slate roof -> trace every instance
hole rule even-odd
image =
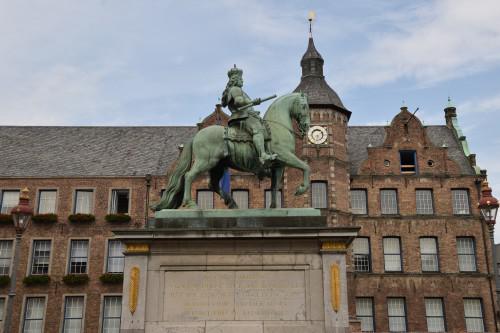
[[[165,174],[167,168],[178,156],[178,145],[187,142],[197,131],[196,127],[43,127],[7,126],[0,128],[0,177],[53,177],[62,176],[66,177],[93,176],[138,176],[147,174],[160,175]]]
[[[346,109],[338,95],[327,83],[323,74],[323,69],[324,61],[321,55],[315,47],[314,42],[312,37],[310,37],[308,43],[308,47],[301,60],[302,73],[301,80],[294,92],[302,92],[307,94],[309,103],[311,107],[332,107],[346,114],[350,117],[351,112]]]
[[[167,169],[178,158],[178,146],[188,141],[198,131],[195,127],[48,127],[0,126],[0,177],[60,177],[125,176],[164,175]],[[367,157],[367,147],[370,143],[373,147],[382,146],[385,136],[385,126],[350,126],[348,130],[348,149],[351,175],[356,175],[361,164]],[[460,165],[463,174],[473,174],[473,170],[452,133],[446,126],[427,126],[426,133],[435,146],[447,145],[449,157]]]
[[[350,175],[357,175],[359,168],[364,160],[368,158],[367,148],[370,144],[374,147],[378,147],[382,146],[385,138],[385,130],[384,126],[349,126],[347,131],[348,151],[350,162]],[[438,126],[426,126],[425,130],[428,137],[433,145],[440,147],[444,144],[448,147],[448,157],[459,165],[462,174],[473,176],[474,172],[468,160],[462,151],[451,130],[443,125]]]

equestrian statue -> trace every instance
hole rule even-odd
[[[238,208],[230,193],[226,193],[221,187],[220,182],[227,168],[253,173],[260,178],[271,177],[271,208],[276,208],[277,191],[281,188],[283,173],[286,166],[303,170],[303,181],[294,194],[300,195],[306,192],[310,185],[309,177],[310,167],[295,155],[295,136],[305,137],[310,124],[310,114],[306,95],[302,93],[289,93],[278,98],[270,105],[262,120],[253,107],[277,96],[252,100],[243,90],[243,71],[235,66],[228,71],[229,80],[222,96],[222,105],[231,111],[228,127],[217,125],[207,127],[199,131],[192,140],[185,144],[176,165],[171,173],[166,189],[160,202],[151,207],[155,210],[185,208],[198,208],[191,195],[192,182],[203,173],[208,172],[210,177],[210,188],[220,196],[229,208]],[[300,134],[295,133],[292,120],[296,120]]]

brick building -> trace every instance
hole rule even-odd
[[[328,216],[331,225],[356,225],[362,228],[353,244],[348,268],[349,312],[353,319],[357,317],[364,331],[495,331],[495,286],[491,276],[491,249],[486,230],[476,207],[480,184],[485,176],[478,168],[458,125],[456,108],[449,106],[444,109],[446,125],[425,126],[403,106],[388,126],[347,126],[351,113],[324,79],[323,70],[324,61],[310,37],[307,50],[301,61],[302,77],[296,91],[308,93],[312,124],[321,135],[313,142],[307,139],[297,141],[297,154],[311,166],[311,191],[298,197],[293,194],[302,177],[297,170],[286,170],[281,195],[281,206],[286,207],[317,207]],[[227,123],[228,116],[218,107],[196,127],[0,127],[0,145],[3,149],[0,164],[0,194],[1,212],[5,214],[16,204],[21,188],[28,187],[35,214],[56,213],[58,221],[40,218],[23,234],[13,315],[13,331],[58,332],[75,328],[72,332],[118,332],[121,302],[121,284],[111,282],[123,268],[121,245],[113,240],[112,229],[120,227],[142,228],[148,217],[147,203],[158,201],[167,180],[165,173],[178,157],[178,147],[204,126]],[[231,185],[233,195],[241,208],[262,208],[269,204],[269,180],[260,181],[246,173],[232,172]],[[0,272],[5,275],[11,274],[14,232],[7,216],[2,215],[0,229]],[[223,202],[208,189],[208,177],[197,180],[194,191],[199,205],[207,209],[224,207]],[[0,290],[0,319],[4,321],[8,286],[4,285]],[[68,220],[76,213],[91,214],[96,221]],[[121,213],[129,214],[131,221],[112,220]],[[50,276],[49,282],[43,280],[39,276]],[[88,276],[88,281],[81,281],[81,276]]]

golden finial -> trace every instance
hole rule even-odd
[[[315,11],[310,10],[308,14],[309,28],[309,37],[312,38],[312,20],[313,22],[316,18],[316,14]]]

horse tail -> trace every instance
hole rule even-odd
[[[175,209],[180,207],[182,203],[184,188],[184,176],[186,172],[190,169],[192,161],[192,154],[193,140],[190,140],[184,147],[176,165],[170,177],[164,194],[161,200],[154,208],[157,211],[163,209]]]

